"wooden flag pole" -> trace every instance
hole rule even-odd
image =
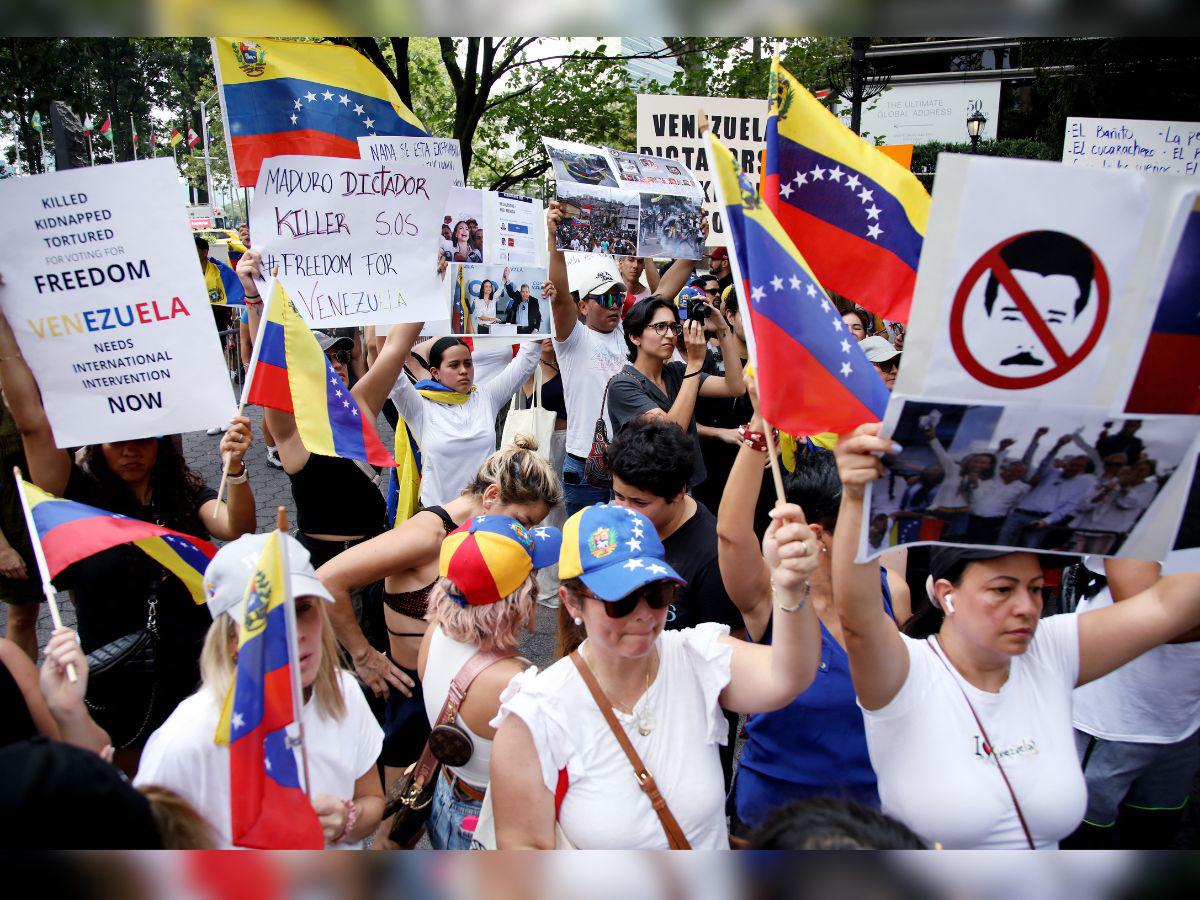
[[[276,525],[280,549],[280,554],[285,600],[285,618],[287,625],[289,653],[289,666],[293,700],[293,714],[298,730],[297,740],[301,754],[305,792],[311,802],[311,785],[303,719],[303,694],[299,669],[299,656],[295,607],[290,576],[290,568],[286,538],[288,534],[288,521],[285,507],[279,506],[277,510],[277,520]]]
[[[56,593],[48,574],[48,567],[30,506],[24,490],[24,477],[19,467],[13,466],[13,476],[17,485],[26,524],[35,558],[41,578],[43,591],[48,604],[55,630],[63,627],[60,612],[57,604]],[[75,684],[78,680],[78,675],[73,664],[67,664],[67,675],[70,682]]]

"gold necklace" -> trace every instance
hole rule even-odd
[[[613,699],[611,693],[606,690],[605,695],[609,698],[609,702],[619,711],[635,717],[635,724],[640,735],[644,737],[652,733],[656,725],[656,720],[650,710],[644,708],[640,715],[635,715],[633,708],[637,703],[636,699],[630,707]],[[652,660],[646,671],[646,680],[643,694],[638,699],[647,694],[651,686],[654,664]],[[585,659],[591,655],[585,646],[584,651]],[[594,668],[589,657],[587,661],[594,673]]]

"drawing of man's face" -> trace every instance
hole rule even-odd
[[[1035,375],[1054,368],[1080,348],[1093,329],[1099,305],[1096,294],[1094,257],[1086,245],[1071,236],[1057,232],[1044,231],[1025,234],[1001,248],[999,256],[1006,271],[1000,273],[994,268],[975,288],[964,312],[964,333],[973,356],[989,371],[1008,378]],[[1031,323],[1030,315],[1037,316],[1052,340],[1045,339]]]

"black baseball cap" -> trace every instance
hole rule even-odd
[[[350,337],[330,335],[321,331],[314,331],[313,334],[317,340],[322,352],[326,353],[333,349],[343,348],[349,351],[353,349],[354,342]]]

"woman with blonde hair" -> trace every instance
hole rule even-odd
[[[304,734],[311,801],[321,825],[327,847],[357,849],[378,823],[383,809],[383,793],[375,765],[383,738],[356,680],[339,666],[335,641],[325,604],[333,599],[314,574],[306,549],[290,535],[285,537],[295,609],[299,677],[304,696]],[[229,747],[214,742],[222,707],[235,676],[239,629],[248,577],[269,535],[247,535],[221,548],[204,573],[209,612],[214,616],[201,654],[201,688],[182,702],[148,741],[134,783],[136,787],[161,786],[177,793],[213,826],[219,848],[233,847]]]
[[[321,566],[317,574],[336,602],[330,613],[339,642],[354,656],[372,651],[356,620],[350,597],[351,590],[382,580],[385,624],[389,633],[389,662],[408,689],[390,692],[384,716],[385,737],[382,756],[385,784],[390,785],[421,753],[429,733],[417,670],[418,655],[425,632],[430,599],[439,577],[439,553],[446,536],[473,517],[486,514],[510,516],[527,529],[539,524],[563,496],[558,476],[536,451],[537,443],[530,435],[518,435],[514,445],[488,457],[459,496],[443,506],[428,507],[392,530],[348,550]],[[386,826],[376,838],[376,846],[387,847]]]
[[[422,643],[419,662],[427,719],[435,726],[450,695],[460,695],[455,719],[470,746],[469,758],[460,765],[443,764],[434,793],[428,827],[433,849],[471,849],[471,830],[463,827],[464,819],[478,817],[489,778],[491,746],[496,730],[489,724],[499,711],[501,694],[512,678],[530,665],[515,652],[522,633],[536,626],[536,570],[556,562],[562,534],[555,528],[526,529],[519,521],[504,515],[476,516],[448,537],[441,547],[439,566],[440,579],[430,598],[429,628]],[[474,664],[477,674],[468,681],[467,664]]]

